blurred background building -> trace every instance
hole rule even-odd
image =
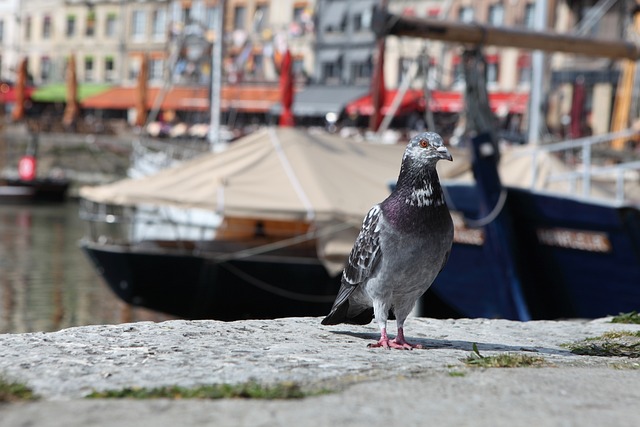
[[[165,109],[175,114],[191,110],[199,120],[207,114],[212,63],[211,47],[220,32],[224,41],[222,107],[224,120],[237,120],[241,123],[265,123],[279,113],[279,62],[285,50],[291,50],[296,85],[294,112],[299,123],[322,123],[332,111],[345,123],[361,124],[369,93],[376,59],[376,37],[371,28],[374,7],[380,0],[135,0],[0,0],[0,80],[14,83],[19,61],[28,57],[29,80],[37,87],[32,96],[35,102],[63,103],[65,71],[70,55],[76,56],[80,103],[85,110],[98,111],[105,117],[116,117],[133,108],[135,87],[143,58],[148,60],[148,86],[154,91],[169,86]],[[384,59],[384,83],[392,98],[406,78],[412,94],[428,92],[428,99],[417,100],[394,124],[416,128],[424,126],[427,109],[440,116],[442,126],[447,126],[447,115],[458,115],[462,109],[461,90],[464,86],[460,62],[462,45],[388,36]],[[608,132],[621,68],[620,61],[579,57],[567,54],[548,54],[544,93],[546,122],[550,132],[564,134],[577,83],[583,93],[581,134]],[[603,38],[636,40],[632,25],[636,0],[547,0],[546,28],[550,31]],[[388,8],[393,14],[531,30],[536,4],[534,0],[448,0],[402,1],[388,1]],[[526,118],[531,78],[531,51],[486,46],[487,78],[493,108],[506,126],[520,132]],[[215,27],[218,10],[224,8],[224,24],[221,32]]]

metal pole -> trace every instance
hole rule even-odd
[[[210,118],[210,126],[208,136],[211,151],[219,151],[224,149],[224,145],[220,139],[220,131],[221,97],[223,46],[223,33],[225,0],[219,0],[216,15],[216,38],[213,44],[211,70],[212,68],[211,81]]]
[[[532,74],[530,96],[529,117],[528,140],[529,144],[535,145],[539,145],[540,141],[541,117],[541,110],[542,86],[544,67],[544,53],[540,50],[535,50],[532,54]],[[546,27],[547,5],[546,0],[538,0],[535,6],[534,23],[534,27],[537,31],[544,32]],[[534,171],[534,180],[535,178],[535,169]]]

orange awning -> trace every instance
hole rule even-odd
[[[489,101],[492,111],[501,115],[508,113],[520,114],[524,114],[528,107],[528,93],[512,92],[489,92]],[[464,107],[464,96],[462,92],[446,91],[432,91],[429,103],[430,110],[434,112],[439,112],[458,113],[463,111]]]
[[[273,104],[279,101],[280,95],[278,86],[259,86],[223,86],[221,93],[221,107],[224,112],[231,108],[245,112],[266,113]],[[172,87],[165,96],[160,108],[164,110],[193,111],[204,111],[209,109],[209,90],[205,87]],[[107,91],[85,99],[82,103],[83,108],[102,109],[113,109],[117,110],[135,108],[136,96],[136,87],[116,87]],[[160,88],[150,88],[147,97],[147,108],[153,108],[156,98],[160,92]]]

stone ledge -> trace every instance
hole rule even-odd
[[[588,321],[544,321],[522,322],[480,319],[439,320],[426,318],[410,318],[406,326],[408,339],[423,345],[426,349],[409,351],[369,349],[365,346],[378,338],[374,323],[363,327],[350,325],[320,326],[320,318],[287,318],[272,320],[250,320],[234,322],[177,320],[159,323],[145,322],[126,324],[77,327],[50,333],[0,334],[0,372],[11,379],[25,383],[46,400],[64,400],[81,398],[93,390],[119,389],[126,387],[153,387],[167,385],[191,386],[218,383],[236,383],[254,380],[263,383],[293,381],[308,386],[414,376],[426,373],[445,373],[453,369],[465,369],[461,360],[470,354],[474,342],[483,356],[501,352],[524,352],[541,356],[554,367],[606,367],[619,359],[574,355],[561,345],[615,330],[640,330],[640,325],[611,324],[607,319]],[[389,331],[394,331],[395,325],[391,321]]]

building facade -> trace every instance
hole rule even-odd
[[[14,81],[16,68],[18,61],[19,46],[20,38],[18,33],[19,17],[19,0],[0,0],[0,80]]]
[[[150,83],[160,85],[167,76],[165,67],[169,59],[176,61],[184,78],[169,76],[185,83],[203,83],[202,78],[207,79],[210,68],[209,46],[201,46],[202,58],[195,64],[172,57],[171,44],[178,37],[192,37],[190,25],[198,25],[206,42],[212,43],[215,38],[215,23],[218,4],[217,0],[140,0],[134,1],[112,0],[15,0],[10,4],[5,0],[0,5],[8,11],[2,14],[6,34],[16,34],[15,41],[2,43],[3,77],[10,77],[19,57],[28,57],[30,71],[36,85],[62,81],[69,55],[76,54],[79,81],[121,84],[133,84],[143,55],[150,57]],[[279,0],[274,8],[269,1],[250,0],[246,1],[228,0],[225,4],[224,42],[226,55],[224,66],[225,76],[231,80],[277,82],[278,74],[274,59],[286,48],[292,49],[297,75],[309,76],[313,67],[313,1]],[[189,52],[177,52],[178,57]],[[203,69],[194,71],[194,65]],[[16,28],[10,31],[9,25]]]
[[[218,0],[0,0],[0,79],[14,80],[17,63],[23,56],[28,58],[31,77],[36,85],[63,82],[68,55],[75,54],[79,82],[131,86],[135,84],[142,57],[149,57],[149,84],[157,87],[166,83],[207,85],[211,71],[210,44],[215,41]],[[280,56],[288,48],[292,53],[299,87],[315,85],[369,89],[375,61],[375,35],[370,27],[374,8],[380,0],[225,0],[224,5],[224,47],[223,75],[225,84],[278,85]],[[395,89],[407,78],[412,88],[459,92],[464,85],[461,64],[462,47],[458,44],[387,36],[384,66],[385,87]],[[550,100],[548,119],[552,126],[559,125],[569,108],[573,85],[578,74],[587,78],[587,111],[597,118],[591,125],[597,133],[607,130],[619,65],[610,61],[564,54],[547,55],[552,70],[548,76],[549,86],[544,89]],[[526,29],[534,28],[535,0],[407,0],[387,2],[393,14]],[[608,8],[596,0],[548,0],[547,28],[560,32],[615,39],[626,38],[635,2],[607,2]],[[514,48],[482,46],[487,62],[487,79],[489,92],[526,93],[530,90],[531,52]],[[178,39],[193,39],[189,49],[172,49]]]

